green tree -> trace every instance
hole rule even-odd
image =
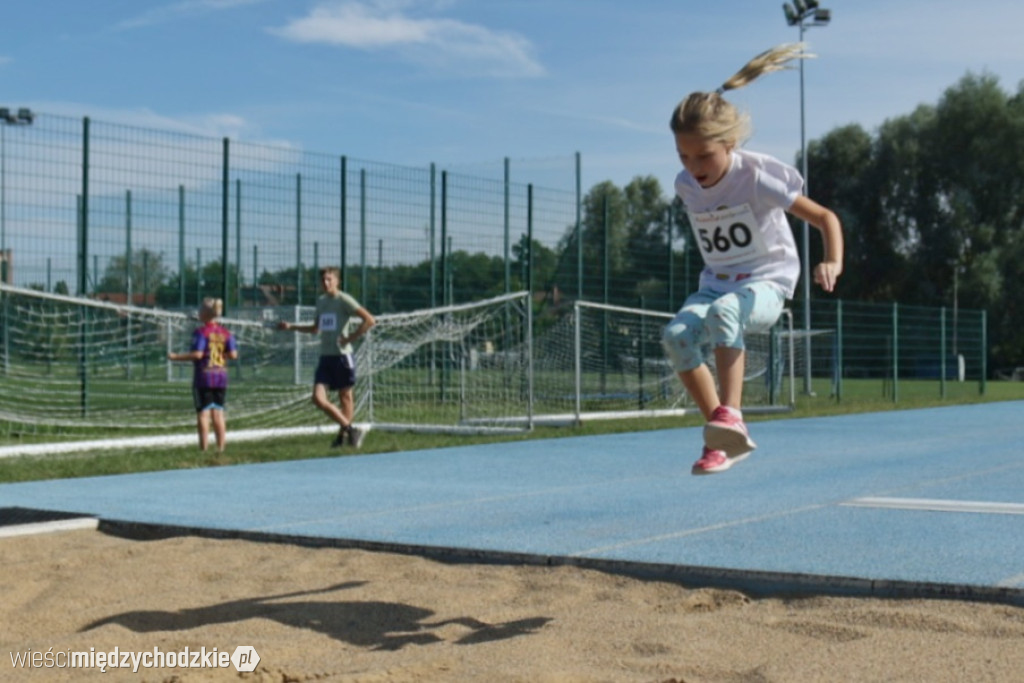
[[[135,301],[144,301],[145,296],[154,294],[164,283],[168,275],[168,269],[163,261],[163,255],[144,248],[132,251],[129,269],[129,260],[124,254],[116,255],[111,257],[97,287],[97,294],[128,294],[129,285]]]
[[[906,271],[906,257],[898,247],[907,241],[905,235],[897,237],[893,233],[894,224],[885,219],[886,202],[884,188],[894,185],[888,169],[894,159],[910,160],[886,145],[906,141],[904,126],[890,126],[883,133],[878,144],[873,143],[870,135],[859,125],[849,125],[831,131],[821,140],[811,142],[808,148],[809,188],[812,198],[836,212],[843,226],[846,250],[844,275],[839,280],[837,297],[872,301],[893,300],[895,291],[901,288],[903,275]],[[815,230],[811,229],[809,261],[812,267],[822,259],[822,241]],[[798,243],[802,241],[802,224],[790,217]],[[802,287],[798,291],[797,297],[801,297]]]
[[[664,198],[660,182],[653,176],[637,176],[624,188],[628,259],[623,276],[628,286],[620,289],[620,295],[628,305],[636,306],[642,297],[647,308],[665,309],[668,303],[669,263],[669,240],[672,233],[669,214],[669,205]]]

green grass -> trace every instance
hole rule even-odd
[[[58,456],[26,456],[0,459],[0,483],[105,475],[175,469],[209,467],[288,460],[347,456],[352,451],[328,449],[329,436],[294,436],[250,442],[231,442],[231,425],[229,421],[228,448],[226,454],[202,453],[194,446],[158,447],[110,450]],[[762,415],[750,414],[747,419],[752,422],[774,419],[785,419],[1014,400],[1024,400],[1024,382],[987,382],[985,395],[980,395],[977,383],[947,383],[945,398],[940,395],[939,383],[932,381],[900,381],[898,402],[894,402],[884,383],[876,380],[848,381],[844,383],[842,402],[830,396],[828,382],[815,383],[813,396],[798,392],[795,411],[783,414]],[[532,439],[565,437],[698,426],[702,419],[695,415],[682,418],[649,418],[591,422],[575,427],[538,427],[533,432],[516,435],[450,435],[376,431],[367,438],[359,454],[394,452]],[[311,418],[315,418],[314,408],[310,406]]]

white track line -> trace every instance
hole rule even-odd
[[[998,514],[1011,514],[1024,515],[1024,504],[932,499],[873,497],[863,497],[840,503],[844,506],[934,511]]]

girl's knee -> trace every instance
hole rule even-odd
[[[673,367],[677,372],[683,372],[691,370],[699,366],[703,361],[703,355],[701,351],[702,344],[699,337],[700,332],[684,322],[673,321],[662,330],[662,344]]]
[[[726,295],[717,300],[710,308],[707,320],[709,338],[713,347],[743,347],[742,339],[744,331],[744,318],[739,299],[733,295]]]

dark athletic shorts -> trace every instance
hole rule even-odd
[[[226,403],[226,388],[203,388],[193,387],[193,399],[196,412],[201,412],[208,409],[223,409]]]
[[[344,354],[337,356],[321,356],[315,374],[314,383],[324,385],[331,390],[341,390],[350,388],[355,385],[356,379],[354,360],[351,354]]]

